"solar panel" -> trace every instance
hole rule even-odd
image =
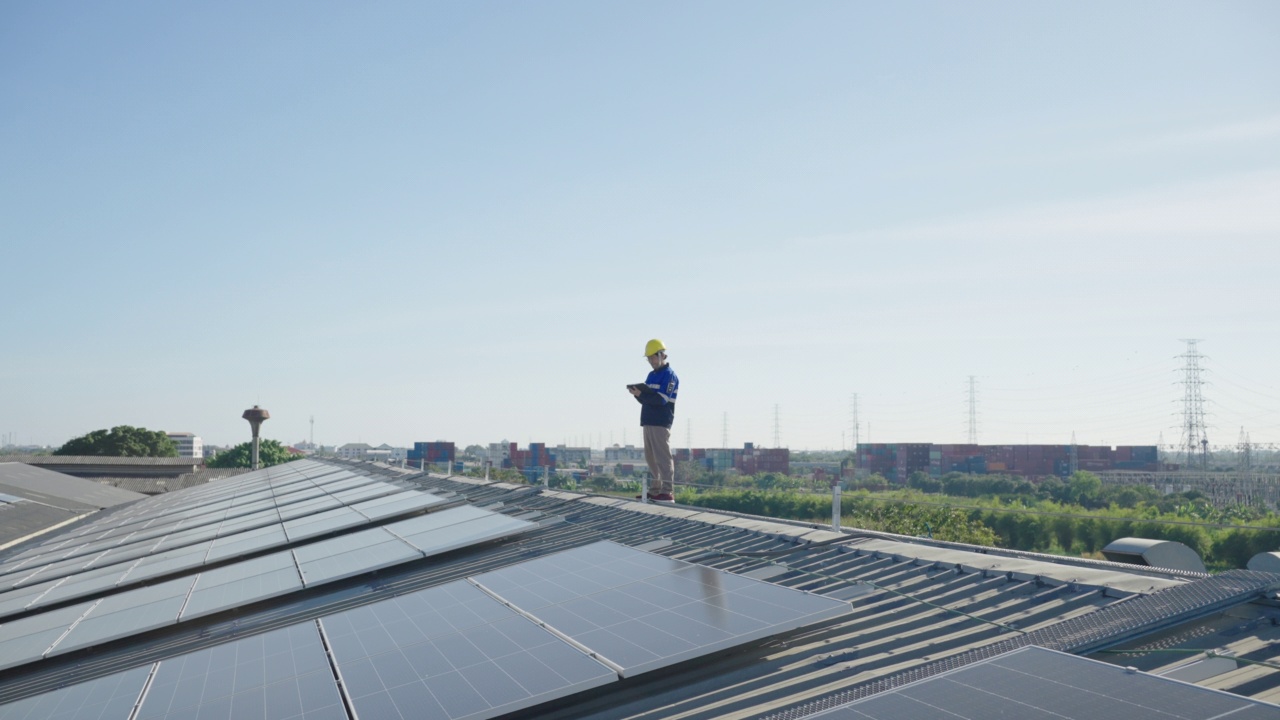
[[[286,535],[281,525],[276,524],[217,539],[211,544],[205,559],[205,563],[212,563],[227,558],[248,554],[258,550],[285,544],[288,540]]]
[[[1099,718],[1126,718],[1132,720],[1223,717],[1260,719],[1280,717],[1279,706],[1035,646],[1028,646],[810,716],[824,720],[891,720],[899,718],[944,716],[961,720],[984,720],[997,717],[1014,717],[1032,720],[1095,720]]]
[[[376,520],[415,510],[422,509],[447,502],[446,500],[435,495],[416,491],[410,491],[355,503],[351,507],[372,520]]]
[[[183,621],[285,594],[303,587],[299,572],[289,551],[283,551],[200,574],[196,581],[196,586],[183,609],[181,617]]]
[[[33,597],[28,594],[28,603],[25,607],[31,608],[45,606],[67,599],[81,596],[113,587],[125,570],[121,566],[94,570],[29,586],[24,586],[11,593],[18,597],[25,591],[41,591]],[[0,617],[23,609],[23,607],[12,607],[0,599],[0,605],[6,605],[5,609],[0,611]],[[0,598],[7,598],[10,593],[5,593]]]
[[[283,523],[283,529],[291,542],[297,541],[326,534],[351,527],[368,524],[369,520],[354,509],[346,507],[336,507],[318,513],[287,521]]]
[[[19,665],[41,658],[47,649],[55,643],[94,603],[84,603],[73,606],[16,620],[0,626],[0,670]]]
[[[11,590],[0,595],[0,618],[20,612],[35,600],[47,592],[58,581]]]
[[[384,527],[428,556],[526,531],[538,527],[532,523],[470,506],[460,506],[429,514],[415,517],[389,524]]]
[[[490,718],[615,681],[615,672],[493,599],[466,581],[459,581],[323,618],[321,623],[356,715],[373,718]]]
[[[422,553],[380,526],[296,548],[293,552],[304,582],[307,587],[361,574],[422,557]]]
[[[130,636],[176,623],[195,579],[189,577],[140,588],[110,596],[99,602],[47,652],[48,657]]]
[[[626,677],[847,614],[852,606],[844,602],[640,551],[610,542],[603,541],[473,577],[476,584],[511,603],[620,666]]]
[[[136,718],[140,720],[203,718],[222,718],[240,720],[348,720],[314,621],[306,622],[160,662]]]
[[[0,716],[8,720],[104,720],[129,717],[146,682],[152,666],[148,664],[125,671],[38,695],[0,707]]]

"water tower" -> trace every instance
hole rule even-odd
[[[252,433],[251,470],[259,470],[260,428],[263,422],[269,419],[270,415],[268,411],[259,407],[258,405],[254,405],[251,409],[244,411],[242,418],[248,421],[251,425]]]

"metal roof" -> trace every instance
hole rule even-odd
[[[521,715],[555,718],[717,718],[802,717],[825,707],[936,674],[1017,647],[1033,644],[1081,653],[1136,639],[1255,601],[1280,586],[1280,576],[1244,572],[1207,576],[960,546],[860,531],[833,532],[814,525],[548,490],[532,486],[417,474],[374,464],[325,461],[336,466],[416,484],[419,488],[540,524],[536,530],[499,542],[466,548],[219,613],[193,623],[167,627],[12,669],[0,683],[0,703],[297,623],[605,539],[704,566],[765,579],[771,583],[848,600],[854,613],[782,636],[561,699],[554,706],[529,709]]]
[[[145,497],[140,494],[107,486],[46,469],[16,462],[0,462],[0,491],[52,506],[68,510],[90,511],[136,501]]]

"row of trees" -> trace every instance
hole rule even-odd
[[[71,440],[52,453],[59,456],[161,457],[178,457],[177,448],[173,441],[163,432],[125,425],[121,425],[108,429],[97,430]],[[213,468],[246,468],[251,466],[252,442],[246,442],[206,459],[205,466]],[[259,459],[262,466],[271,466],[298,458],[277,440],[265,439],[260,441]]]

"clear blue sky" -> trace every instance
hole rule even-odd
[[[313,415],[317,442],[610,442],[639,442],[638,408],[622,386],[644,378],[643,342],[662,337],[682,382],[674,441],[719,447],[727,414],[729,443],[773,444],[775,405],[783,445],[832,449],[850,441],[850,397],[857,392],[864,440],[959,442],[967,437],[967,377],[977,376],[980,442],[1149,444],[1178,438],[1182,338],[1202,338],[1213,443],[1280,441],[1280,2],[741,2],[650,3],[10,2],[0,5],[0,286],[0,432],[48,445],[117,423],[194,432],[219,445],[248,438],[241,411],[257,402],[273,413],[264,434],[290,443],[306,439]]]

